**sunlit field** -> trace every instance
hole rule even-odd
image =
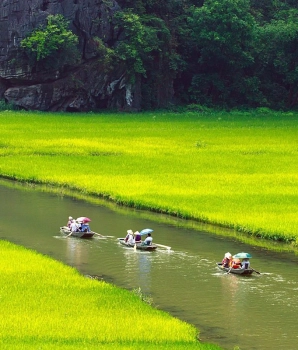
[[[186,218],[192,218],[229,227],[257,236],[294,243],[298,234],[298,142],[298,114],[290,113],[247,112],[179,113],[150,112],[137,114],[57,114],[7,111],[0,113],[1,134],[0,139],[0,174],[9,178],[65,186],[85,193],[104,197],[125,205],[167,213]]]
[[[117,288],[109,284],[82,276],[75,270],[49,258],[10,243],[2,241],[0,245],[1,253],[1,286],[0,347],[5,350],[26,349],[122,349],[181,349],[220,350],[216,345],[202,344],[197,339],[197,331],[194,327],[148,305],[132,292]]]

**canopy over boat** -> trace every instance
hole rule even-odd
[[[242,259],[252,258],[252,257],[249,253],[241,252],[242,253],[238,253],[233,256],[233,258],[237,258]]]
[[[90,222],[92,220],[90,218],[86,217],[78,217],[76,220],[77,222],[86,223]]]
[[[145,229],[144,229],[141,231],[140,232],[141,237],[143,235],[148,234],[153,232],[153,230],[149,228]]]

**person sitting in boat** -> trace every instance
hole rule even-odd
[[[152,245],[153,238],[151,237],[151,233],[148,233],[146,238],[142,244],[143,245],[148,245],[148,246]]]
[[[127,234],[124,240],[127,244],[128,242],[128,241],[133,239],[133,231],[131,230],[127,230]]]
[[[82,226],[82,222],[80,221],[78,222],[76,222],[78,230],[79,231],[83,231],[81,230]]]
[[[130,233],[127,241],[127,244],[132,245],[136,244],[135,243],[135,238],[133,233],[131,233],[131,235]]]
[[[81,226],[80,231],[85,232],[91,232],[90,228],[88,224],[89,223],[82,222]]]
[[[72,232],[78,232],[79,231],[78,226],[76,222],[77,221],[73,219],[71,224],[70,228]]]
[[[71,226],[71,222],[72,224],[73,217],[69,216],[67,224],[67,227],[70,228]]]
[[[242,260],[241,267],[245,269],[249,269],[250,265],[250,262],[248,258],[246,258]]]
[[[138,244],[142,243],[141,239],[141,235],[140,235],[139,231],[137,231],[134,233],[135,239],[135,243]]]
[[[230,267],[231,260],[232,256],[231,253],[227,252],[229,253],[225,253],[224,257],[222,261],[222,267],[228,268],[229,267]]]
[[[241,263],[240,259],[236,258],[233,258],[231,266],[234,270],[235,269],[241,268]]]

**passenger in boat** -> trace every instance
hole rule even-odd
[[[141,235],[140,235],[139,231],[136,231],[134,234],[135,238],[135,242],[136,244],[141,243],[142,243],[141,239]]]
[[[131,235],[130,233],[127,241],[127,244],[131,245],[135,245],[135,238],[133,233],[131,233]]]
[[[127,230],[127,234],[124,240],[125,240],[126,243],[133,238],[133,231],[131,230]]]
[[[241,263],[240,259],[236,258],[233,258],[231,266],[234,270],[235,269],[241,268]]]
[[[250,262],[248,258],[246,258],[242,260],[241,267],[245,269],[249,269],[250,265]]]
[[[148,233],[146,238],[142,244],[143,245],[150,245],[148,246],[152,245],[153,238],[151,237],[151,233]]]
[[[71,224],[70,228],[72,232],[78,232],[79,230],[77,225],[76,220],[73,219]]]
[[[224,257],[222,261],[222,267],[229,268],[231,263],[231,259],[232,257],[231,253],[227,252],[229,253],[225,253]]]
[[[69,216],[67,224],[67,227],[70,228],[73,218],[74,217]]]
[[[90,232],[91,231],[89,225],[88,224],[83,222],[81,225],[80,231],[85,232]]]

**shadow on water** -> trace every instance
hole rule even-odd
[[[277,253],[253,244],[249,245],[236,239],[235,233],[194,222],[180,220],[162,215],[127,209],[94,198],[68,197],[65,190],[46,187],[38,187],[18,184],[6,181],[0,181],[0,213],[6,224],[0,227],[0,238],[35,250],[52,257],[78,269],[82,274],[101,278],[116,285],[130,290],[139,288],[152,298],[155,306],[166,311],[179,318],[193,324],[201,330],[200,338],[204,341],[217,343],[228,350],[238,346],[243,350],[260,350],[295,349],[298,338],[296,331],[296,316],[298,308],[297,256],[293,253]],[[232,253],[247,251],[253,255],[252,266],[263,274],[244,277],[223,273],[217,269],[216,264],[228,250]],[[172,250],[159,249],[154,252],[135,251],[119,244],[117,238],[126,235],[126,229],[139,230],[152,227],[154,242],[171,246]],[[112,237],[104,238],[97,236],[89,240],[82,240],[70,237],[66,238],[59,233],[59,227],[65,225],[69,215],[76,217],[86,215],[92,219],[91,227],[95,232]]]

